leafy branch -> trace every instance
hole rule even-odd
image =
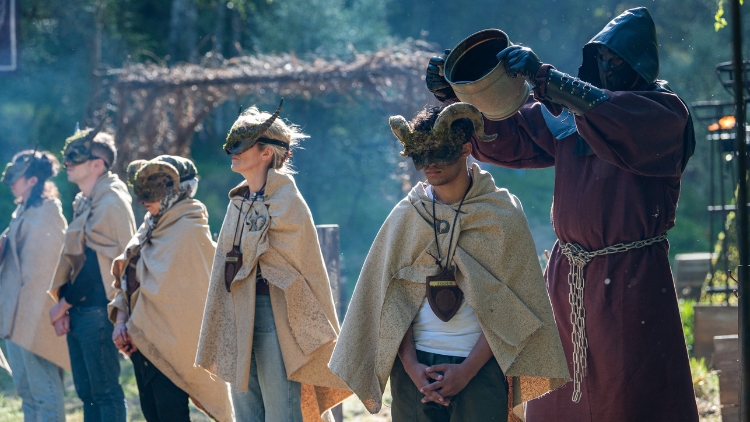
[[[718,9],[714,17],[715,18],[714,27],[717,32],[727,26],[727,20],[723,17],[724,13],[724,0],[717,0],[717,5]],[[744,4],[744,0],[739,0],[741,6]]]

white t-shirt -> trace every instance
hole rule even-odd
[[[477,341],[482,332],[474,311],[464,298],[458,311],[448,322],[444,322],[437,317],[432,310],[426,297],[412,323],[414,340],[416,349],[426,352],[450,356],[467,357]],[[428,197],[433,198],[432,186],[428,186],[426,190]]]

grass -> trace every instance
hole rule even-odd
[[[704,361],[691,358],[691,370],[701,422],[721,422],[719,399],[719,389],[718,376],[715,371],[709,371]],[[391,420],[390,407],[392,402],[389,384],[383,398],[384,405],[379,413],[371,416],[355,395],[344,401],[343,406],[344,420],[348,422],[386,422]],[[4,371],[0,369],[0,422],[15,422],[23,420],[21,410],[21,400],[15,394],[11,377]],[[141,411],[138,396],[138,392],[131,362],[124,358],[121,362],[121,370],[120,381],[126,397],[128,409],[128,421],[133,422],[145,420]],[[82,404],[75,392],[70,372],[65,374],[66,422],[83,422]],[[190,403],[191,421],[198,422],[210,421],[209,419]],[[681,303],[681,311],[683,315],[691,313],[692,304]]]

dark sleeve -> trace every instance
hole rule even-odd
[[[85,259],[84,264],[80,272],[76,278],[75,282],[68,282],[61,290],[60,296],[64,298],[71,306],[87,306],[100,304],[102,294],[106,303],[106,295],[104,289],[96,252],[92,249],[87,247],[85,251]]]
[[[541,111],[542,104],[531,97],[528,102],[516,113],[509,118],[501,121],[495,121],[484,119],[486,134],[497,134],[497,138],[489,142],[482,142],[473,137],[471,141],[473,149],[472,156],[480,161],[511,168],[542,168],[555,166],[556,141],[546,124]]]
[[[689,113],[687,108],[676,94],[657,91],[606,91],[610,98],[583,115],[575,117],[576,125],[579,133],[587,142],[599,158],[623,169],[639,175],[658,177],[680,176],[683,164],[683,156],[686,137],[690,135],[688,131]],[[535,97],[541,99],[545,98],[546,78],[550,65],[544,65],[537,75],[538,86],[534,91]],[[558,114],[563,110],[559,105],[545,103],[553,114]]]
[[[611,92],[609,99],[582,116],[576,117],[576,123],[580,134],[590,145],[598,157],[621,168],[643,176],[672,177],[681,175],[687,124],[689,115],[686,107],[675,94],[662,92],[642,92]]]

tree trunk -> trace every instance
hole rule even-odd
[[[196,26],[197,16],[197,6],[194,0],[173,0],[170,21],[169,48],[169,63],[172,64],[182,61],[187,60],[192,63],[196,63],[198,58],[197,45],[197,30]]]

